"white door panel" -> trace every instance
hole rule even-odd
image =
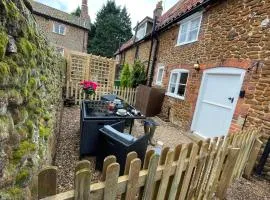
[[[200,90],[200,94],[197,103],[192,125],[192,130],[198,134],[204,137],[212,137],[219,136],[227,134],[230,126],[233,115],[238,98],[242,83],[243,82],[244,70],[237,69],[231,68],[215,68],[217,69],[206,70],[204,74]]]

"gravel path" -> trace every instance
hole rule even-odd
[[[73,189],[74,173],[75,166],[79,159],[79,147],[80,137],[79,133],[80,121],[80,109],[77,107],[65,107],[63,113],[61,129],[56,150],[55,164],[58,168],[58,182],[57,184],[58,188],[58,192],[62,192]],[[91,161],[92,178],[91,182],[96,182],[99,176],[99,172],[94,171],[94,162],[95,164],[94,158],[87,158]]]
[[[61,130],[58,140],[56,156],[54,165],[58,167],[58,192],[62,192],[70,190],[74,188],[73,184],[74,180],[74,169],[77,161],[79,161],[79,143],[80,137],[79,132],[80,112],[79,107],[66,107],[64,110],[62,119]],[[265,180],[261,180],[257,178],[252,178],[251,180],[241,179],[234,183],[227,192],[226,200],[270,200],[270,182]],[[178,127],[169,122],[165,122],[154,116],[153,120],[159,124],[159,125],[155,133],[154,140],[163,142],[164,146],[168,146],[172,148],[181,143],[189,143],[193,141],[185,135],[185,132]],[[97,182],[100,176],[100,172],[94,170],[95,158],[91,157],[87,159],[91,162],[92,179],[91,182]],[[136,120],[133,130],[133,135],[138,136],[144,133],[143,126],[139,120]],[[147,148],[153,148],[151,145]]]
[[[264,179],[262,179],[255,177],[253,177],[249,180],[242,178],[237,181],[228,189],[226,199],[229,200],[269,200],[270,198],[270,182]]]

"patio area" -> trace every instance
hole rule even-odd
[[[74,169],[77,161],[79,161],[80,135],[80,109],[78,105],[73,107],[65,107],[63,113],[61,128],[58,140],[54,165],[58,167],[59,171],[58,172],[58,192],[61,192],[73,189],[74,179]],[[154,141],[158,141],[162,142],[166,146],[172,148],[181,143],[189,143],[194,141],[185,135],[185,132],[178,127],[169,122],[165,122],[157,117],[152,118],[155,122],[159,124],[156,130],[154,137]],[[100,172],[95,170],[95,157],[89,157],[85,158],[91,162],[92,182],[97,182],[100,177]],[[132,134],[137,137],[143,134],[144,130],[143,125],[140,120],[135,120],[133,129]],[[153,146],[149,145],[148,149],[154,148]]]

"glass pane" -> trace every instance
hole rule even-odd
[[[163,81],[162,80],[163,69],[159,69],[157,80],[159,82]]]
[[[197,39],[197,35],[198,29],[196,29],[194,30],[190,32],[189,31],[188,37],[188,41],[195,41]]]
[[[185,42],[186,41],[186,37],[188,29],[188,23],[184,23],[186,24],[182,24],[181,27],[180,37],[179,42],[182,43],[180,42]]]
[[[54,24],[54,32],[58,33],[59,31],[59,25],[58,24]]]
[[[170,88],[169,91],[170,93],[174,93],[176,88],[176,84],[170,84]]]
[[[64,34],[65,28],[64,26],[60,26],[60,34]]]
[[[171,77],[170,83],[172,84],[176,84],[178,73],[173,73]]]
[[[182,96],[184,96],[185,92],[186,85],[179,85],[178,90],[178,91],[177,95]]]
[[[181,73],[181,75],[179,83],[182,84],[186,84],[187,82],[188,77],[188,73]]]
[[[191,26],[190,30],[193,30],[198,28],[199,26],[200,21],[200,17],[191,21]]]

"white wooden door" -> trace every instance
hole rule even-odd
[[[203,77],[200,90],[192,125],[191,130],[202,137],[206,138],[224,135],[228,133],[234,112],[237,103],[243,80],[245,74],[245,70],[234,68],[219,67],[221,68],[216,68],[205,71]]]

